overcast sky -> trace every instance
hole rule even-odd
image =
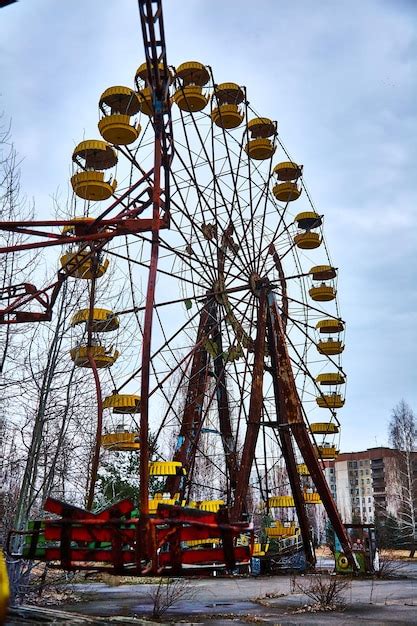
[[[386,443],[387,424],[392,407],[403,397],[417,412],[417,170],[417,3],[413,0],[295,0],[286,3],[279,0],[165,0],[164,11],[169,64],[176,65],[187,60],[199,60],[214,67],[217,82],[233,81],[247,86],[249,100],[255,109],[278,121],[280,133],[293,158],[304,164],[305,179],[319,212],[324,214],[327,240],[334,264],[339,268],[339,300],[347,328],[344,366],[349,381],[345,408],[338,413],[343,425],[342,450],[347,451]],[[35,199],[38,217],[53,215],[52,194],[66,198],[72,147],[96,128],[98,97],[107,86],[129,84],[143,56],[137,4],[134,0],[74,0],[67,2],[48,0],[22,0],[0,11],[0,110],[13,120],[13,140],[22,158],[22,183],[27,194]]]

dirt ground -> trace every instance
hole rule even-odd
[[[364,624],[368,625],[393,624],[417,624],[417,560],[401,563],[401,568],[394,572],[394,577],[389,579],[354,579],[349,582],[344,592],[345,609],[341,610],[312,612],[307,606],[312,602],[301,590],[309,586],[310,576],[288,576],[233,578],[211,578],[186,580],[186,596],[171,605],[159,623],[170,624],[209,624],[213,626],[258,623],[268,625],[322,624]],[[126,579],[120,580],[113,577],[104,582],[78,583],[71,585],[71,600],[60,606],[61,617],[56,616],[49,621],[47,616],[41,621],[45,624],[144,624],[151,620],[156,584],[147,580],[140,584],[126,584]],[[35,618],[27,614],[27,621],[12,614],[6,624],[12,626],[19,624],[36,624]],[[322,556],[323,561],[327,561],[326,555]]]

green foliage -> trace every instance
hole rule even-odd
[[[383,549],[390,548],[398,548],[401,543],[401,538],[402,534],[399,522],[395,517],[386,513],[381,513],[376,515],[375,520],[375,525],[378,547]]]
[[[95,507],[100,508],[106,506],[125,498],[129,498],[135,503],[138,497],[139,479],[139,458],[136,452],[114,452],[108,460],[102,463],[97,480]]]
[[[332,552],[333,553],[335,549],[334,543],[335,541],[333,528],[329,520],[328,519],[325,528],[325,539],[326,545],[328,545]]]
[[[98,474],[94,507],[97,508],[102,508],[126,498],[131,499],[135,504],[138,502],[139,490],[139,455],[136,451],[125,452],[111,452],[101,464]],[[163,489],[164,479],[157,477],[150,477],[149,482],[149,496],[154,497],[155,493]],[[156,456],[157,452],[157,447],[154,439],[151,435],[149,438],[149,447],[151,458]]]
[[[261,528],[259,534],[259,542],[262,543],[266,543],[268,539],[267,534],[266,536],[265,528],[267,528],[271,526],[274,520],[272,516],[267,513],[262,515],[261,522]]]

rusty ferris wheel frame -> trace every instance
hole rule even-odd
[[[152,330],[159,249],[160,229],[170,229],[170,170],[174,147],[169,92],[170,75],[167,60],[161,0],[138,0],[148,77],[154,112],[152,122],[154,133],[153,167],[147,171],[120,197],[89,224],[77,220],[0,222],[0,230],[38,237],[38,241],[1,248],[0,254],[75,243],[90,245],[92,256],[101,251],[110,240],[121,235],[151,232],[151,250],[144,317],[141,376],[140,446],[139,464],[140,470],[139,517],[133,530],[123,518],[133,507],[123,502],[95,515],[72,506],[49,499],[46,510],[62,515],[62,521],[45,521],[45,535],[60,542],[60,548],[46,551],[46,560],[59,560],[64,567],[75,568],[87,555],[71,548],[71,541],[112,540],[111,558],[115,571],[150,573],[181,570],[187,559],[181,551],[180,541],[210,536],[215,532],[223,539],[223,549],[211,554],[232,570],[237,561],[247,559],[249,553],[236,545],[236,536],[250,527],[243,519],[252,465],[262,418],[262,398],[266,346],[271,359],[270,374],[272,378],[279,439],[290,482],[307,561],[313,568],[315,560],[302,490],[298,475],[294,444],[298,447],[342,547],[352,567],[356,566],[350,543],[307,430],[286,345],[283,317],[268,279],[257,276],[254,288],[259,301],[248,422],[240,462],[230,445],[232,429],[225,399],[219,406],[219,422],[228,473],[234,494],[233,503],[229,511],[222,510],[217,514],[189,511],[177,506],[160,505],[156,519],[149,515],[149,384]],[[183,442],[173,458],[187,467],[192,463],[195,446],[191,445],[192,433],[201,429],[201,414],[196,410],[208,380],[200,374],[207,369],[208,354],[202,338],[207,337],[219,342],[218,320],[212,298],[207,293],[207,301],[201,313],[185,407],[180,432]],[[51,320],[54,303],[68,274],[61,270],[52,284],[41,290],[28,283],[8,286],[1,291],[0,298],[8,300],[8,305],[0,311],[0,324],[13,324]],[[167,478],[166,487],[171,494],[180,490],[179,476]],[[87,561],[110,560],[100,550],[93,554],[89,551]],[[159,552],[169,539],[171,555],[161,559]],[[279,257],[275,252],[274,258],[283,286],[285,281]],[[125,560],[122,545],[131,545],[133,558]],[[215,359],[214,366],[219,379],[225,374]],[[28,310],[27,306],[35,302],[41,307],[41,311]],[[49,229],[66,226],[73,228],[58,232]],[[206,551],[200,551],[200,561],[207,558]],[[219,385],[220,394],[226,390],[226,383]],[[151,211],[151,217],[141,217],[145,211]]]

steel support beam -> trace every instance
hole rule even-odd
[[[148,84],[151,90],[153,109],[153,125],[155,134],[153,179],[151,195],[152,203],[152,230],[151,253],[143,328],[141,387],[140,444],[139,471],[140,485],[139,492],[140,524],[139,531],[144,539],[138,548],[137,559],[139,569],[141,559],[149,561],[151,569],[155,574],[157,570],[155,536],[149,521],[149,451],[148,442],[149,420],[149,385],[152,331],[156,281],[159,252],[159,233],[162,210],[168,220],[169,204],[169,170],[171,157],[167,148],[172,146],[172,130],[169,91],[169,70],[167,60],[161,0],[139,0],[138,3],[148,77]],[[161,197],[162,169],[164,173],[164,203]]]
[[[327,514],[344,552],[354,570],[358,569],[349,538],[338,511],[317,456],[316,451],[309,436],[303,416],[286,343],[282,322],[277,302],[274,294],[271,291],[268,295],[268,305],[271,327],[271,337],[274,343],[273,350],[276,356],[275,375],[278,379],[280,388],[279,392],[282,399],[280,403],[280,417],[283,425],[287,424],[291,431],[325,508]]]
[[[219,418],[219,425],[230,487],[231,495],[232,495],[236,487],[237,479],[238,464],[236,446],[232,428],[228,393],[226,381],[225,362],[223,355],[223,346],[221,330],[221,323],[219,307],[216,307],[216,322],[214,326],[212,336],[217,348],[217,354],[214,360],[214,371],[216,378],[216,394]]]
[[[245,507],[251,472],[253,464],[262,415],[263,399],[263,385],[266,328],[266,315],[267,309],[265,288],[260,288],[257,324],[257,332],[255,341],[254,356],[250,402],[247,427],[241,458],[236,487],[234,503],[231,512],[231,522],[239,520],[245,511]]]
[[[204,339],[209,337],[215,321],[215,303],[213,299],[205,304],[201,314],[196,341],[197,348],[194,353],[191,368],[184,408],[178,440],[177,448],[173,457],[174,461],[181,462],[183,467],[188,473],[192,466],[201,432],[204,400],[207,388],[208,375],[209,355],[204,345]],[[166,481],[164,490],[172,495],[179,492],[181,499],[185,495],[186,480],[181,476],[169,476]]]
[[[271,313],[271,299],[268,297],[268,346],[271,359],[271,369],[270,371],[273,381],[274,394],[278,427],[278,431],[280,439],[282,452],[285,462],[292,493],[303,543],[306,560],[310,567],[314,567],[316,562],[313,544],[312,545],[310,525],[307,515],[302,488],[297,470],[297,464],[293,445],[292,438],[287,419],[286,403],[288,399],[289,389],[282,385],[278,373],[278,365],[279,357],[277,351],[277,345],[278,337],[276,336],[275,329]]]

